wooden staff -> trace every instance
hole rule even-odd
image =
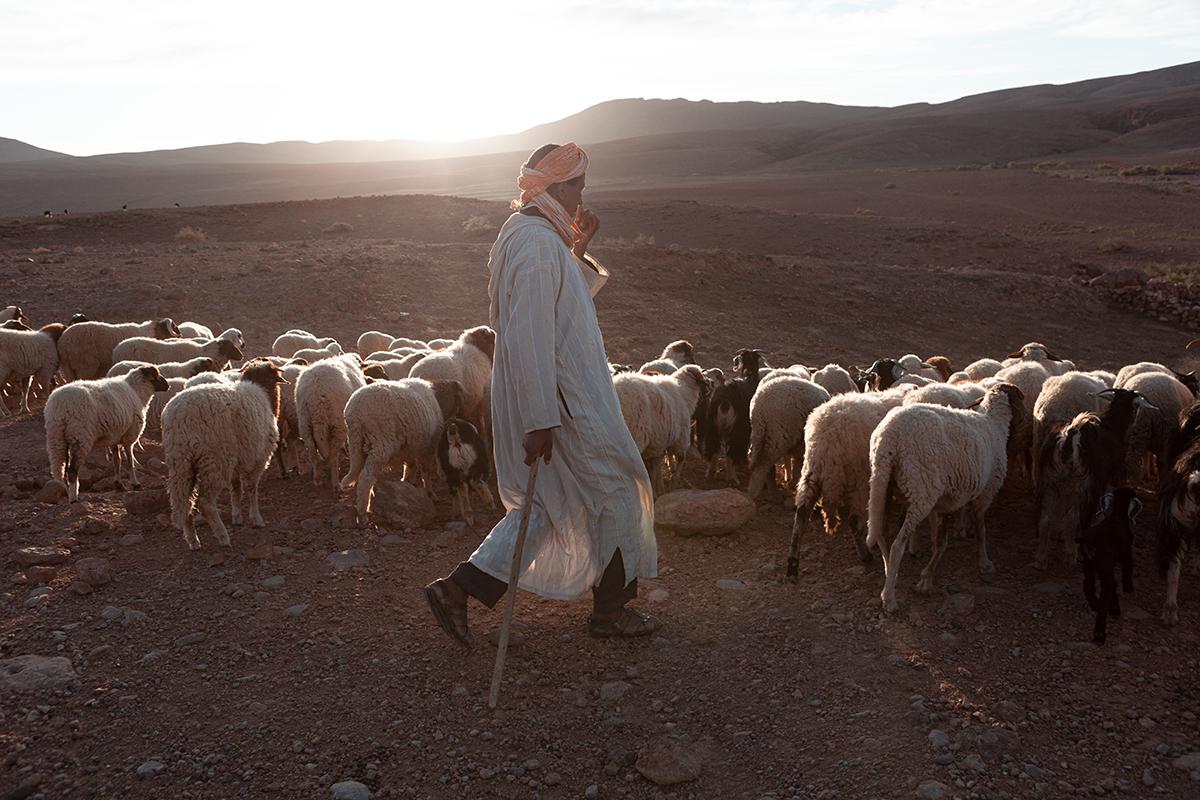
[[[493,674],[489,698],[489,708],[494,710],[497,706],[517,592],[524,546],[534,499],[535,484],[541,457],[537,457],[531,466],[524,501],[521,520],[515,545],[508,587],[508,595],[499,638],[496,662]]]

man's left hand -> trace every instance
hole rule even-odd
[[[592,239],[599,230],[599,221],[597,215],[593,212],[585,209],[581,206],[577,209],[574,224],[579,233],[572,249],[576,257],[583,258]]]

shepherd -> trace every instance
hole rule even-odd
[[[499,491],[506,513],[470,557],[446,576],[425,586],[425,595],[438,622],[447,634],[468,649],[473,644],[467,623],[467,597],[493,608],[507,591],[530,465],[541,458],[517,586],[544,597],[568,601],[592,590],[594,610],[586,622],[590,635],[602,638],[644,636],[659,629],[657,618],[625,607],[637,594],[637,579],[657,576],[657,547],[653,526],[653,495],[647,471],[622,417],[592,299],[609,277],[609,271],[586,252],[600,225],[597,216],[582,206],[588,157],[575,143],[545,145],[533,152],[518,174],[520,197],[512,202],[513,212],[501,229],[489,255],[490,324],[497,336],[492,377],[493,442]]]

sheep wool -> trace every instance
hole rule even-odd
[[[112,352],[112,362],[141,361],[154,364],[165,363],[176,363],[202,357],[211,359],[223,367],[231,361],[241,361],[243,352],[234,343],[224,339],[211,339],[202,344],[185,339],[160,340],[148,337],[132,337],[117,343]]]
[[[706,385],[701,369],[694,364],[677,368],[668,375],[650,375],[634,373],[620,373],[614,377],[613,382],[625,422],[650,474],[655,495],[661,495],[665,490],[662,473],[664,457],[669,455],[681,460],[685,457],[691,441],[691,423],[702,393]]]
[[[277,356],[292,357],[298,351],[302,349],[322,349],[332,344],[336,344],[336,340],[329,338],[319,338],[305,331],[293,329],[277,337],[272,346],[272,353]]]
[[[464,331],[457,340],[453,341],[443,349],[425,356],[412,366],[409,376],[430,381],[455,381],[461,385],[465,394],[466,411],[463,416],[482,430],[484,426],[482,405],[484,384],[491,373],[496,342],[496,334],[490,327],[480,326]]]
[[[313,483],[319,486],[322,480],[316,466],[323,465],[328,469],[329,485],[336,489],[340,476],[340,459],[347,435],[344,412],[351,395],[367,384],[355,355],[344,355],[323,360],[308,367],[300,373],[295,389],[295,399],[299,438],[306,443],[313,467]]]
[[[64,331],[58,342],[60,370],[65,380],[72,381],[77,379],[90,380],[103,377],[115,362],[126,359],[147,360],[133,356],[114,358],[113,351],[122,341],[134,337],[152,337],[159,340],[181,335],[177,327],[169,317],[154,321],[115,324],[92,321],[87,321],[69,325]],[[179,358],[166,358],[165,361],[175,361]]]
[[[47,392],[53,387],[53,377],[59,363],[57,342],[65,328],[61,323],[52,323],[36,331],[8,330],[0,329],[0,388],[10,380],[16,381],[23,386],[20,410],[24,413],[29,413],[29,394],[34,378]],[[0,397],[0,417],[6,417],[9,413],[4,402]]]
[[[817,383],[797,377],[785,377],[760,383],[751,400],[750,409],[751,432],[748,495],[756,499],[764,488],[769,476],[773,481],[775,464],[783,462],[785,484],[790,484],[792,477],[804,460],[804,436],[807,419],[816,408],[830,399],[830,394]]]
[[[218,366],[215,360],[206,356],[202,356],[182,362],[170,362],[155,364],[149,361],[127,360],[116,363],[108,370],[107,377],[113,377],[125,374],[130,370],[137,367],[149,365],[154,365],[165,378],[181,378],[186,379],[205,372],[211,372],[217,370]]]

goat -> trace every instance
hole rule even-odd
[[[1098,644],[1105,643],[1107,616],[1120,616],[1119,596],[1116,590],[1114,572],[1117,565],[1121,568],[1123,593],[1132,593],[1132,526],[1143,505],[1132,488],[1116,488],[1102,496],[1096,511],[1087,527],[1077,538],[1083,570],[1084,594],[1089,605],[1096,614],[1092,639]],[[1095,596],[1097,579],[1100,585],[1100,597]]]

